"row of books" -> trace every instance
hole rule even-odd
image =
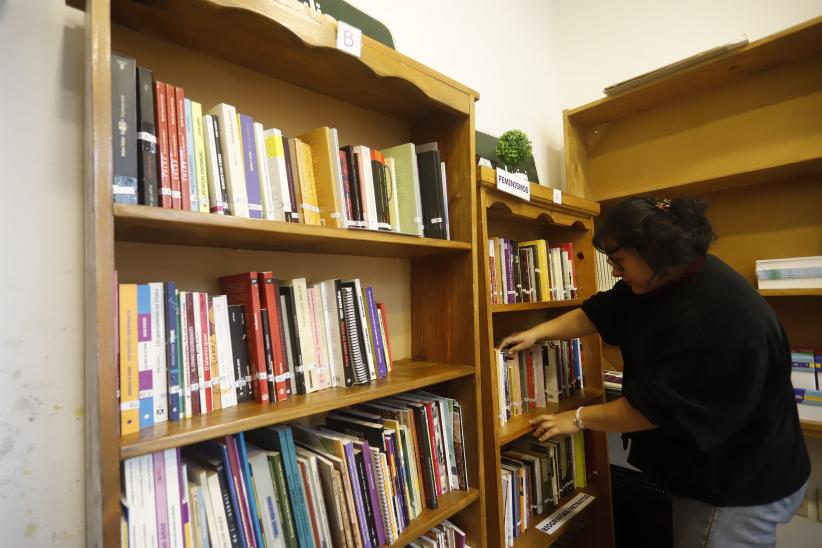
[[[271,426],[181,448],[175,448],[124,460],[123,471],[124,501],[123,546],[184,548],[205,546],[254,548],[261,547],[315,548],[324,547],[375,548],[392,544],[424,508],[437,508],[439,496],[451,491],[468,489],[461,407],[457,401],[419,390],[329,413],[321,427],[298,424]]]
[[[424,535],[406,545],[411,548],[471,548],[467,543],[467,536],[462,530],[448,520],[445,520],[440,524],[424,534]]]
[[[385,377],[393,369],[385,305],[375,300],[372,287],[363,287],[359,279],[347,280],[332,279],[310,284],[305,278],[279,280],[269,272],[248,272],[219,278],[222,295],[180,290],[175,283],[119,284],[117,297],[119,397],[122,435],[134,433],[166,420],[176,421],[253,399],[261,403],[285,400],[296,394],[305,394],[332,387],[348,387]]]
[[[763,260],[757,260],[755,268],[759,289],[799,289],[822,288],[822,256],[803,257]]]
[[[566,300],[577,298],[577,292],[574,261],[574,251],[572,242],[551,246],[543,239],[522,242],[496,237],[488,240],[490,293],[492,304],[507,304]]]
[[[622,393],[623,373],[624,372],[615,370],[603,370],[603,385],[606,390],[610,390],[614,392]]]
[[[201,104],[186,97],[183,88],[154,80],[152,70],[137,66],[135,59],[112,54],[113,132],[113,197],[116,202],[325,226],[391,231],[450,240],[446,171],[436,142],[418,146],[408,143],[380,150],[363,146],[340,146],[337,128],[322,127],[288,138],[278,128],[267,128],[230,104],[220,103],[205,111]]]
[[[583,359],[580,339],[576,338],[571,340],[548,341],[511,355],[504,351],[496,351],[498,372],[500,416],[500,423],[505,425],[512,416],[525,414],[538,408],[545,408],[548,402],[559,402],[584,388]]]
[[[537,516],[558,505],[561,499],[571,494],[576,490],[587,486],[584,434],[579,432],[573,435],[557,438],[542,442],[532,438],[523,438],[504,449],[501,454],[504,527],[507,546],[513,546],[515,540],[524,534]]]
[[[804,349],[792,349],[791,352],[792,371],[791,376],[793,387],[812,390],[822,390],[822,350]]]

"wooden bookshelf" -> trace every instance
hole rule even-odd
[[[534,527],[530,527],[523,535],[514,541],[514,548],[543,548],[552,546],[564,536],[572,531],[578,535],[583,536],[587,527],[595,527],[593,523],[584,523],[592,514],[592,510],[598,505],[604,504],[598,497],[595,489],[587,487],[582,489],[578,489],[566,497],[561,498],[557,507],[549,509],[537,516],[533,516],[533,525],[535,526],[580,493],[588,493],[596,498],[568,522],[559,527],[555,533],[549,535],[540,531]]]
[[[86,13],[86,341],[86,544],[98,546],[120,545],[121,459],[262,426],[315,417],[336,408],[423,387],[462,402],[469,490],[444,495],[437,510],[424,512],[399,539],[403,542],[448,518],[467,533],[471,546],[485,546],[484,481],[478,323],[474,103],[479,97],[473,90],[364,36],[359,59],[335,49],[336,22],[307,9],[265,0],[166,0],[162,2],[138,2],[131,0],[66,0]],[[341,142],[382,148],[406,142],[425,143],[437,140],[447,171],[451,242],[399,235],[262,221],[112,203],[112,142],[111,51],[136,58],[139,65],[152,69],[156,79],[184,87],[186,96],[209,106],[226,101],[268,127],[277,127],[290,136],[324,125],[338,128]],[[308,277],[356,277],[375,280],[375,291],[397,305],[389,309],[394,370],[385,380],[349,389],[332,389],[265,405],[247,403],[179,422],[159,424],[138,434],[120,438],[116,388],[114,272],[121,281],[175,280],[190,290],[214,290],[217,275],[265,269]]]
[[[461,510],[477,501],[480,495],[476,489],[471,488],[467,491],[452,491],[439,498],[437,510],[425,509],[400,536],[391,546],[400,548],[405,546],[445,520],[449,518]]]
[[[472,366],[418,362],[406,360],[396,362],[394,370],[385,378],[369,384],[347,388],[332,388],[305,395],[294,396],[285,401],[271,404],[260,404],[256,402],[246,402],[178,422],[165,422],[148,429],[121,438],[121,458],[128,458],[169,448],[187,445],[239,432],[292,421],[301,418],[412,390],[428,387],[432,385],[473,375],[475,370]]]
[[[811,438],[822,439],[822,422],[804,420],[800,421],[802,429],[806,437]]]
[[[594,216],[599,214],[599,204],[590,200],[563,193],[560,203],[555,203],[553,189],[531,183],[531,201],[527,202],[496,190],[494,169],[480,168],[478,172],[479,202],[478,213],[478,263],[480,286],[480,320],[483,408],[487,423],[484,439],[486,491],[485,498],[489,546],[505,546],[503,499],[501,483],[501,452],[504,446],[534,431],[529,419],[542,414],[574,409],[578,406],[603,402],[600,341],[595,335],[582,338],[585,390],[556,404],[521,415],[512,416],[504,426],[500,421],[498,381],[494,344],[508,334],[525,329],[575,308],[596,291],[594,253],[592,242]],[[573,242],[578,297],[572,300],[509,304],[491,304],[487,241],[491,237],[502,237],[520,241],[545,238],[550,244]],[[614,546],[606,434],[586,432],[585,437],[589,488],[599,493],[597,500],[583,513],[592,518],[585,525],[592,530],[583,537],[589,539],[584,546],[601,547]],[[574,527],[564,527],[549,539],[544,534],[532,529],[516,542],[516,546],[545,546],[556,541]],[[534,526],[542,520],[534,518]]]
[[[565,112],[566,166],[568,189],[607,206],[615,200],[634,195],[674,196],[697,193],[708,200],[708,214],[718,238],[710,250],[756,285],[755,261],[765,259],[818,255],[822,246],[822,215],[818,212],[822,197],[822,125],[818,123],[822,105],[822,17],[818,17],[729,52],[626,91]],[[822,348],[822,310],[819,306],[820,289],[789,289],[781,290],[759,290],[779,316],[793,348]],[[801,421],[807,437],[820,437],[822,429],[817,422]],[[618,368],[622,358],[615,352],[608,355]]]

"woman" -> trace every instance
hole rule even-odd
[[[543,340],[564,339],[599,333],[605,342],[620,346],[624,361],[623,397],[605,404],[593,405],[532,420],[538,426],[534,434],[542,440],[587,429],[608,432],[624,432],[631,443],[629,462],[672,491],[675,547],[722,547],[775,546],[777,524],[788,522],[804,496],[810,465],[793,397],[789,342],[772,309],[744,278],[707,251],[715,236],[705,214],[705,203],[695,198],[664,200],[630,198],[609,209],[594,237],[594,245],[606,254],[614,275],[622,279],[610,290],[590,297],[577,309],[503,340],[499,347],[515,353]]]

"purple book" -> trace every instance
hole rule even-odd
[[[146,356],[152,339],[151,318],[151,305],[150,290],[148,284],[139,284],[137,288],[138,338],[138,390],[140,418],[140,430],[147,428],[154,424],[153,391],[153,367]]]
[[[245,174],[247,195],[249,214],[250,218],[263,219],[263,214],[261,193],[253,125],[254,123],[253,118],[243,114],[239,114],[240,123],[241,141]]]
[[[505,275],[506,275],[508,291],[506,295],[506,303],[511,304],[516,303],[516,287],[513,272],[513,261],[511,241],[506,239],[504,242],[505,252]]]
[[[377,363],[377,374],[378,378],[384,378],[388,373],[385,355],[385,350],[382,341],[382,332],[376,305],[373,296],[372,287],[367,287],[366,292],[367,302],[374,342],[374,347]]]
[[[365,511],[363,494],[360,489],[359,483],[356,479],[358,476],[353,444],[346,441],[344,444],[344,448],[352,492],[353,492],[361,538],[363,546],[370,546],[369,540],[370,536],[368,530],[369,529]]]
[[[187,501],[186,482],[184,478],[187,472],[181,458],[180,449],[178,447],[177,450],[178,482],[179,484],[181,518],[181,537],[179,538],[186,539],[186,534],[185,533],[190,523],[189,509]]]
[[[157,529],[157,539],[159,548],[169,548],[170,544],[169,539],[168,507],[167,502],[167,492],[165,472],[165,461],[163,451],[158,451],[152,454],[153,462],[155,489],[155,506]]]
[[[383,520],[383,514],[373,468],[373,464],[370,447],[367,441],[353,442],[361,451],[363,455],[368,487],[372,503],[372,507],[378,540],[378,545],[382,546],[386,544],[385,527]]]

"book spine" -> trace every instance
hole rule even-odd
[[[168,516],[167,483],[164,454],[161,450],[152,454],[154,478],[155,496],[155,502],[158,548],[170,548],[170,537]]]
[[[240,129],[240,149],[242,153],[242,163],[244,167],[245,183],[248,209],[250,218],[259,219],[263,219],[263,206],[258,169],[257,155],[256,146],[254,138],[254,122],[252,118],[244,114],[238,114],[238,122]]]
[[[286,400],[288,396],[286,360],[284,354],[285,346],[282,326],[283,322],[279,296],[279,282],[273,278],[272,272],[260,272],[259,277],[259,284],[261,295],[261,306],[269,310],[269,334],[272,346],[273,378],[269,381],[274,384],[270,388],[270,399],[278,401]]]
[[[168,403],[167,382],[168,376],[166,354],[166,334],[163,287],[163,283],[149,283],[151,314],[152,346],[153,392],[153,414],[155,423],[168,421]]]
[[[221,407],[229,407],[237,404],[236,381],[229,315],[227,301],[224,295],[213,297],[212,304],[214,311],[214,319],[217,338],[217,352],[220,370],[220,393]]]
[[[153,75],[151,70],[140,66],[137,75],[137,93],[139,97],[137,104],[139,125],[137,135],[138,147],[138,202],[143,205],[152,206],[158,206],[157,150],[157,144],[155,118]]]
[[[267,382],[270,396],[275,393],[274,368],[273,349],[271,337],[269,313],[268,309],[262,307],[260,311],[261,318],[264,352],[266,367]]]
[[[348,474],[355,506],[362,544],[365,547],[371,547],[371,538],[368,519],[366,513],[366,494],[361,481],[361,477],[358,471],[358,467],[354,452],[352,443],[349,442],[344,444],[345,459],[348,470]]]
[[[283,464],[281,454],[277,452],[269,452],[269,465],[272,471],[272,476],[281,511],[283,526],[284,537],[287,548],[298,548],[297,533],[283,469]]]
[[[262,124],[255,122],[253,126],[254,143],[257,161],[257,170],[259,191],[262,199],[263,217],[267,220],[283,220],[282,215],[277,212],[282,209],[281,199],[275,200],[270,174],[267,155],[265,149],[265,143],[264,132]]]
[[[279,129],[274,128],[263,131],[265,154],[267,161],[274,213],[274,220],[286,221],[286,215],[292,213],[292,206],[288,186],[288,181],[283,150],[282,135]]]
[[[206,143],[203,120],[202,107],[200,103],[195,101],[190,102],[192,125],[193,147],[193,159],[189,170],[193,173],[192,180],[196,180],[197,211],[204,213],[210,212],[210,204],[208,174],[208,162],[206,156]]]
[[[248,201],[240,133],[236,110],[233,106],[222,103],[211,109],[210,113],[215,116],[218,122],[220,140],[226,184],[228,206],[232,215],[249,218],[250,214],[248,206]]]
[[[158,194],[159,205],[164,208],[173,208],[170,168],[169,149],[167,108],[166,85],[165,83],[154,81],[154,92],[156,123],[157,149]]]
[[[366,299],[370,318],[374,350],[376,355],[377,375],[380,378],[384,378],[388,372],[385,356],[385,352],[382,341],[382,336],[379,318],[373,295],[373,291],[371,287],[366,287]]]
[[[208,187],[208,199],[209,212],[222,215],[226,213],[226,204],[224,191],[225,187],[225,181],[222,163],[222,156],[218,136],[218,125],[215,119],[209,113],[202,116]]]
[[[388,318],[385,304],[381,302],[377,302],[376,305],[379,313],[383,338],[387,368],[389,372],[394,368],[392,366],[393,362],[390,344],[390,338],[388,324]]]
[[[135,60],[115,54],[111,54],[112,127],[113,160],[112,165],[113,176],[112,189],[114,203],[138,204],[138,162],[137,139],[137,81]]]
[[[205,305],[207,310],[207,314],[209,371],[211,386],[212,401],[213,409],[217,410],[222,408],[222,401],[221,397],[223,377],[222,376],[222,365],[219,352],[217,326],[213,298],[205,294]]]
[[[348,331],[345,314],[345,310],[341,283],[339,279],[334,279],[334,288],[336,303],[337,325],[338,325],[342,356],[342,378],[345,387],[349,387],[353,385],[354,381],[352,356],[350,339],[351,335]]]
[[[179,143],[178,122],[176,102],[176,90],[175,86],[169,84],[165,84],[166,90],[166,109],[167,121],[169,170],[171,183],[172,209],[182,209],[182,200],[180,174]]]
[[[201,389],[203,394],[202,403],[204,403],[206,412],[210,412],[214,410],[212,382],[211,367],[211,335],[209,327],[208,296],[206,293],[198,293],[199,301],[200,319],[200,337],[202,352],[202,385]]]
[[[198,343],[198,338],[196,332],[198,323],[195,314],[198,315],[195,304],[196,301],[194,292],[189,292],[185,294],[186,322],[186,331],[188,354],[188,384],[190,392],[191,414],[198,415],[205,412],[202,406],[201,390],[199,372],[199,362],[197,349]]]
[[[153,426],[154,420],[153,353],[151,318],[151,303],[150,290],[148,284],[140,284],[137,288],[138,334],[137,354],[138,359],[140,421],[140,430]]]
[[[197,167],[195,153],[193,118],[192,107],[190,99],[184,97],[185,132],[187,171],[189,182],[189,203],[191,211],[199,211],[199,196],[197,184]]]
[[[184,91],[181,87],[169,86],[173,90],[174,106],[176,117],[177,141],[177,164],[179,172],[179,177],[181,205],[181,209],[187,211],[191,211],[191,191],[189,177],[187,136],[186,123],[185,100]]]
[[[374,354],[372,348],[372,343],[369,339],[369,325],[366,316],[366,312],[364,295],[359,278],[353,280],[355,289],[358,314],[363,337],[363,345],[365,352],[365,356],[368,368],[369,378],[372,381],[376,379],[376,370]]]
[[[297,175],[294,171],[292,160],[292,152],[291,145],[287,137],[281,136],[283,151],[284,164],[289,198],[288,200],[291,206],[291,212],[286,214],[286,220],[290,222],[300,223],[300,207],[297,198],[296,188],[300,185],[296,179]]]
[[[119,331],[119,372],[121,435],[133,434],[139,432],[140,426],[139,386],[138,377],[138,325],[137,286],[133,284],[120,284],[118,292],[119,317],[118,321]]]
[[[189,365],[190,361],[188,339],[188,318],[186,302],[186,292],[177,290],[178,308],[177,324],[178,344],[178,358],[180,374],[179,378],[181,395],[180,400],[180,418],[190,418],[192,415],[191,388],[189,378]]]
[[[259,510],[256,503],[257,499],[249,467],[247,451],[244,434],[241,432],[227,438],[231,452],[231,457],[236,464],[238,480],[242,488],[248,513],[251,530],[250,538],[254,540],[253,546],[263,548],[264,544],[259,516],[260,516]]]
[[[179,452],[177,448],[162,450],[165,469],[166,487],[166,496],[168,511],[168,516],[169,546],[172,548],[184,548],[184,534],[181,511],[180,479],[178,476],[180,471]]]
[[[244,350],[245,344],[245,329],[243,319],[243,305],[228,305],[229,325],[233,359],[232,361],[235,378],[235,397],[239,403],[248,399],[245,373],[244,360],[246,359]]]
[[[168,413],[170,421],[177,421],[181,420],[180,393],[180,376],[179,345],[177,325],[178,325],[178,298],[175,282],[166,282],[164,286],[166,343],[165,347],[168,377]]]

